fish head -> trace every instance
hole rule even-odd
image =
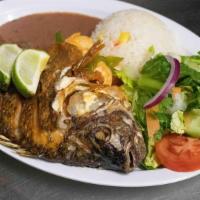
[[[102,164],[105,168],[118,170],[119,171],[130,172],[141,162],[144,157],[145,153],[145,147],[142,135],[139,130],[132,117],[123,110],[117,110],[98,118],[96,125],[92,130],[90,136],[91,141],[94,146],[96,153],[100,155],[102,160],[101,159]]]
[[[131,109],[128,102],[121,91],[117,87],[113,87],[85,89],[81,91],[79,86],[79,90],[71,95],[67,102],[66,108],[67,112],[72,118],[72,126],[71,131],[76,139],[73,139],[73,144],[75,140],[77,148],[81,151],[76,150],[74,153],[79,160],[82,159],[90,166],[101,167],[118,171],[129,172],[133,170],[142,160],[145,154],[145,144],[141,133],[132,115]],[[93,163],[91,165],[87,163]]]

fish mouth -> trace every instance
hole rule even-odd
[[[124,168],[125,172],[128,172],[133,171],[136,166],[137,161],[136,157],[136,153],[133,147],[133,144],[129,143],[128,143],[125,153],[126,160],[124,164]]]
[[[114,169],[117,171],[123,171],[127,173],[133,171],[136,166],[137,162],[136,152],[134,148],[134,143],[130,142],[126,145],[121,144],[117,146],[116,143],[111,142],[112,135],[108,134],[109,130],[104,127],[104,131],[99,131],[95,133],[95,140],[93,136],[93,145],[94,143],[97,151],[101,156],[102,162],[104,167],[108,169]],[[107,135],[106,133],[105,129],[106,131],[107,129]],[[98,135],[98,140],[97,138]]]
[[[101,157],[103,162],[103,166],[108,169],[114,169],[117,171],[122,171],[126,173],[133,171],[136,166],[137,161],[136,157],[136,153],[134,149],[131,144],[126,150],[120,150],[122,151],[117,150],[113,145],[106,143],[103,149],[101,149]]]

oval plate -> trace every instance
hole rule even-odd
[[[7,0],[0,3],[0,25],[6,22],[10,21],[19,17],[34,13],[37,13],[53,11],[59,11],[74,12],[103,18],[116,11],[133,8],[150,12],[158,17],[167,24],[167,25],[174,33],[178,41],[188,53],[196,53],[200,47],[200,38],[196,35],[182,26],[165,17],[140,7],[131,4],[110,0],[66,0],[58,0],[60,1],[52,0],[29,0],[27,3],[27,0]],[[135,170],[134,172],[127,174],[122,174],[115,172],[104,170],[76,167],[66,166],[58,163],[51,163],[41,160],[22,157],[18,155],[6,147],[0,146],[1,151],[22,162],[28,165],[49,173],[62,177],[83,182],[101,185],[125,187],[139,187],[161,185],[176,182],[187,179],[200,174],[200,171],[189,173],[178,173],[165,169],[150,170],[146,171],[142,170]]]

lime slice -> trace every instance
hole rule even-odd
[[[18,45],[12,44],[4,44],[0,46],[0,89],[6,91],[10,83],[11,78],[11,74],[14,63],[16,59],[19,54],[20,52],[21,54],[22,49],[17,46]]]
[[[33,96],[36,92],[38,85],[41,73],[46,67],[47,61],[48,63],[49,56],[46,52],[32,49],[27,49],[29,50],[24,50],[17,58],[15,64],[13,68],[12,77],[13,82],[18,90],[22,95],[26,97]]]

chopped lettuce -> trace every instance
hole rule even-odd
[[[135,83],[135,81],[131,79],[131,78],[127,76],[125,72],[122,70],[123,71],[115,70],[115,74],[124,84],[124,85],[130,89],[134,89]]]
[[[190,92],[187,93],[187,110],[185,111],[190,111],[194,109],[200,109],[200,86],[198,86],[194,87],[196,86],[192,87]]]
[[[168,76],[170,69],[170,65],[164,56],[160,54],[159,54],[154,58],[150,59],[143,67],[140,77],[136,80],[132,80],[128,77],[123,72],[117,73],[118,78],[120,78],[123,82],[125,86],[125,90],[129,96],[129,97],[132,96],[131,100],[130,100],[132,104],[134,114],[136,119],[145,130],[146,124],[146,122],[145,111],[143,107],[145,103],[155,95],[159,90],[165,82]],[[170,97],[171,98],[167,98],[160,104],[165,107],[170,108],[167,101],[172,98]],[[164,112],[166,112],[166,109],[164,109]],[[129,91],[132,89],[132,92]],[[132,95],[129,94],[132,93]]]
[[[110,67],[111,71],[112,69],[113,74],[115,74],[115,70],[114,68],[119,65],[119,64],[123,59],[123,58],[115,56],[104,56],[98,55],[92,60],[93,61],[89,63],[88,68],[93,71],[99,62],[101,61],[105,62],[108,67]]]
[[[123,71],[117,71],[116,69],[115,74],[123,83],[123,85],[122,87],[127,95],[132,105],[133,114],[136,119],[141,126],[141,127],[145,129],[146,126],[145,111],[143,107],[146,102],[152,97],[153,97],[154,93],[153,92],[148,90],[144,90],[138,86],[137,81],[134,80],[127,76],[125,72]]]
[[[181,72],[179,80],[177,83],[177,84],[179,87],[183,87],[188,89],[187,94],[187,111],[191,111],[189,110],[200,108],[200,55],[195,55],[197,56],[184,56],[182,57],[181,68]]]
[[[159,164],[156,159],[155,154],[155,139],[152,137],[150,137],[148,141],[147,150],[147,154],[143,163],[143,168],[148,169],[155,169],[159,167]]]
[[[143,133],[147,148],[147,155],[142,165],[143,168],[148,169],[154,169],[158,167],[158,163],[155,159],[154,145],[157,140],[161,139],[165,129],[170,127],[170,114],[166,113],[167,109],[172,106],[172,97],[170,96],[166,98],[160,103],[158,112],[154,113],[159,120],[161,125],[160,129],[155,135],[155,137],[149,138],[147,133],[146,116],[146,112],[143,106],[150,99],[156,94],[165,82],[168,76],[170,69],[170,65],[166,59],[163,55],[159,54],[154,58],[148,61],[144,66],[141,72],[141,75],[138,80],[133,80],[125,75],[126,74],[122,71],[116,73],[117,77],[121,79],[124,84],[123,88],[127,94],[132,105],[133,114],[136,120],[139,124]]]
[[[160,129],[155,133],[154,137],[156,141],[158,141],[162,138],[165,133],[165,131],[170,129],[171,113],[170,115],[169,108],[173,107],[172,106],[173,102],[171,95],[170,95],[167,97],[162,101],[161,102],[158,107],[159,107],[159,109],[158,111],[154,113],[157,118],[159,121],[160,125]]]
[[[107,57],[103,56],[100,56],[103,61],[111,68],[115,68],[123,59],[123,58],[115,56],[105,56]]]
[[[189,112],[187,112],[184,114],[185,128],[185,133],[193,137],[200,138],[200,109],[194,109]]]
[[[200,86],[200,55],[196,55],[198,56],[182,56],[181,59],[181,72],[180,77],[177,83],[178,86],[189,86],[193,87]]]
[[[170,126],[171,124],[171,130],[176,133],[180,134],[184,134],[185,132],[184,117],[184,112],[179,110],[175,112],[172,115],[171,121]]]
[[[148,92],[141,89],[137,89],[134,93],[133,95],[132,102],[132,106],[133,112],[135,116],[135,118],[139,124],[143,127],[144,130],[146,130],[146,113],[144,108],[143,107],[146,102],[153,96],[152,92],[148,91]]]
[[[200,55],[197,55],[193,56],[183,56],[181,57],[182,63],[188,66],[192,69],[197,70],[195,71],[200,72]]]
[[[162,100],[158,106],[158,110],[152,114],[156,116],[159,121],[160,125],[160,129],[155,133],[154,137],[149,137],[147,133],[146,112],[143,107],[145,103],[155,95],[160,89],[165,82],[168,77],[170,70],[170,65],[164,55],[158,54],[144,65],[141,71],[140,77],[136,80],[133,80],[126,76],[124,72],[117,72],[116,76],[121,79],[124,84],[123,88],[127,94],[132,105],[133,114],[137,122],[138,122],[142,129],[146,144],[147,148],[147,154],[141,166],[145,169],[156,169],[159,165],[155,158],[155,143],[161,139],[165,133],[172,131],[181,134],[185,133],[192,136],[196,137],[200,137],[200,134],[195,134],[200,131],[200,112],[193,112],[194,109],[200,109],[200,55],[194,56],[183,56],[181,59],[181,71],[179,79],[176,85],[181,88],[181,93],[177,94],[175,98],[170,94],[163,100]],[[187,124],[192,124],[195,125],[193,129]],[[185,119],[189,120],[191,123],[186,124]]]
[[[156,93],[162,86],[165,82],[169,74],[170,70],[170,65],[164,55],[158,54],[158,55],[148,61],[143,67],[141,71],[141,74],[137,82],[139,87],[145,90],[150,90]]]
[[[155,157],[155,143],[160,140],[163,136],[165,134],[166,130],[170,130],[171,114],[170,116],[169,109],[172,105],[173,101],[171,96],[170,95],[164,99],[158,106],[158,111],[157,111],[153,113],[159,121],[160,127],[160,128],[155,134],[153,137],[148,137],[147,133],[147,130],[145,130],[146,132],[143,134],[146,136],[147,150],[147,154],[144,160],[143,164],[143,168],[150,169],[154,169],[158,167],[159,167],[159,163],[157,161]],[[145,126],[146,124],[146,118],[145,120]]]
[[[170,71],[170,65],[166,58],[162,54],[158,54],[153,58],[146,62],[146,63],[143,67],[141,71],[141,76],[145,75],[154,80],[161,81],[161,83],[164,83],[166,80]]]
[[[195,86],[200,85],[200,72],[198,72],[195,70],[184,64],[181,64],[181,72],[180,77],[177,83],[178,86],[193,86],[191,87]]]

